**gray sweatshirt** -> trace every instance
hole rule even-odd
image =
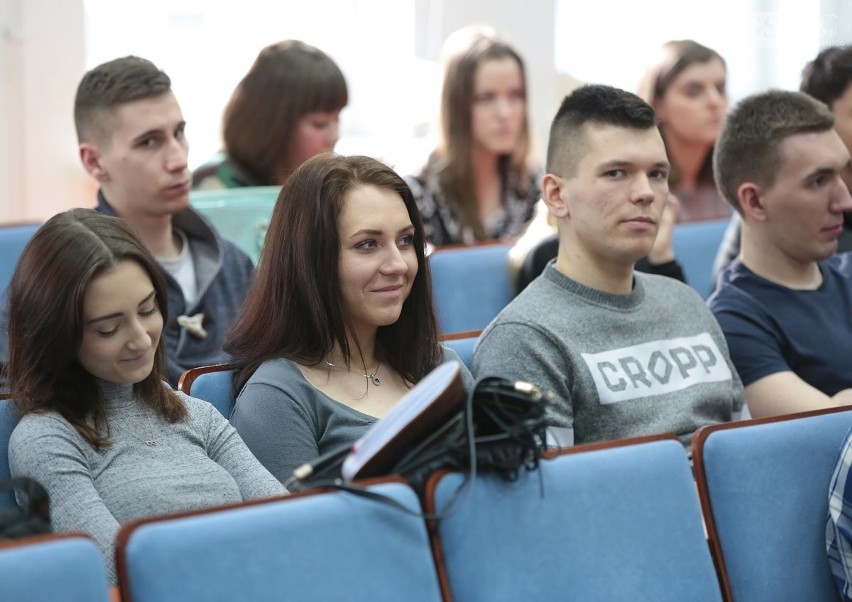
[[[556,443],[564,445],[625,438],[666,432],[676,434],[687,447],[695,430],[702,425],[730,421],[741,411],[744,400],[742,384],[732,363],[725,340],[717,322],[698,294],[681,282],[665,277],[635,272],[633,292],[626,295],[607,294],[584,286],[557,271],[551,263],[483,332],[474,353],[473,372],[477,378],[494,375],[531,382],[554,393],[555,402],[547,417]]]
[[[283,486],[257,461],[228,422],[211,404],[178,393],[189,409],[186,421],[170,424],[133,398],[132,385],[101,383],[108,405],[109,436],[113,444],[97,452],[59,413],[25,414],[12,434],[9,445],[9,459],[12,476],[28,476],[41,483],[49,493],[52,526],[56,532],[81,531],[91,535],[102,549],[111,580],[115,581],[113,546],[119,526],[130,520],[286,493]]]

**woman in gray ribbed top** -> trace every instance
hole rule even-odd
[[[55,531],[83,531],[94,537],[104,554],[110,575],[114,582],[113,547],[118,527],[128,520],[285,493],[284,488],[255,458],[229,423],[208,403],[172,391],[161,380],[166,361],[161,336],[165,320],[166,286],[153,259],[119,218],[108,217],[89,210],[77,209],[52,217],[37,232],[22,255],[10,285],[8,375],[14,401],[22,417],[10,439],[9,459],[12,476],[27,476],[41,482],[50,494],[51,520]]]
[[[272,215],[256,276],[224,347],[237,363],[237,397],[232,422],[256,457],[278,478],[286,481],[301,464],[350,445],[400,400],[410,388],[443,361],[456,355],[445,354],[438,340],[422,221],[409,187],[391,168],[369,157],[323,154],[310,158],[294,172],[283,187]],[[472,379],[464,368],[468,385]]]

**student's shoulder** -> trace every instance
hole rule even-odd
[[[52,412],[32,412],[25,415],[19,420],[11,435],[9,445],[13,447],[26,443],[34,444],[40,438],[58,436],[64,438],[72,437],[76,439],[79,435],[71,424],[58,413]]]

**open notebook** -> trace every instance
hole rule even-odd
[[[445,424],[449,417],[462,410],[466,395],[461,376],[460,364],[454,361],[439,365],[427,375],[394,405],[390,411],[354,443],[350,452],[343,462],[341,473],[346,481],[389,473],[398,459],[408,450]]]

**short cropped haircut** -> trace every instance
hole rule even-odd
[[[585,85],[575,90],[563,100],[551,126],[548,146],[546,167],[548,172],[567,177],[574,175],[585,148],[585,137],[584,126],[588,124],[611,125],[642,130],[656,127],[655,112],[651,106],[635,94],[614,87],[602,85]]]
[[[111,133],[112,122],[111,117],[113,110],[119,106],[130,102],[159,96],[171,90],[171,80],[165,73],[148,60],[133,56],[128,56],[103,63],[86,73],[79,84],[75,98],[74,113],[78,142],[90,141],[101,142],[108,140]]]
[[[830,130],[834,124],[834,116],[823,103],[804,93],[774,90],[750,96],[740,102],[727,116],[715,148],[714,157],[714,170],[717,187],[720,192],[737,211],[741,212],[737,191],[743,183],[753,182],[762,187],[768,188],[774,185],[776,176],[783,159],[779,146],[784,139],[795,134]]]
[[[830,47],[820,52],[814,60],[807,64],[802,74],[800,90],[821,101],[830,107],[838,99],[842,96],[852,82],[852,46],[843,46],[841,47]]]

